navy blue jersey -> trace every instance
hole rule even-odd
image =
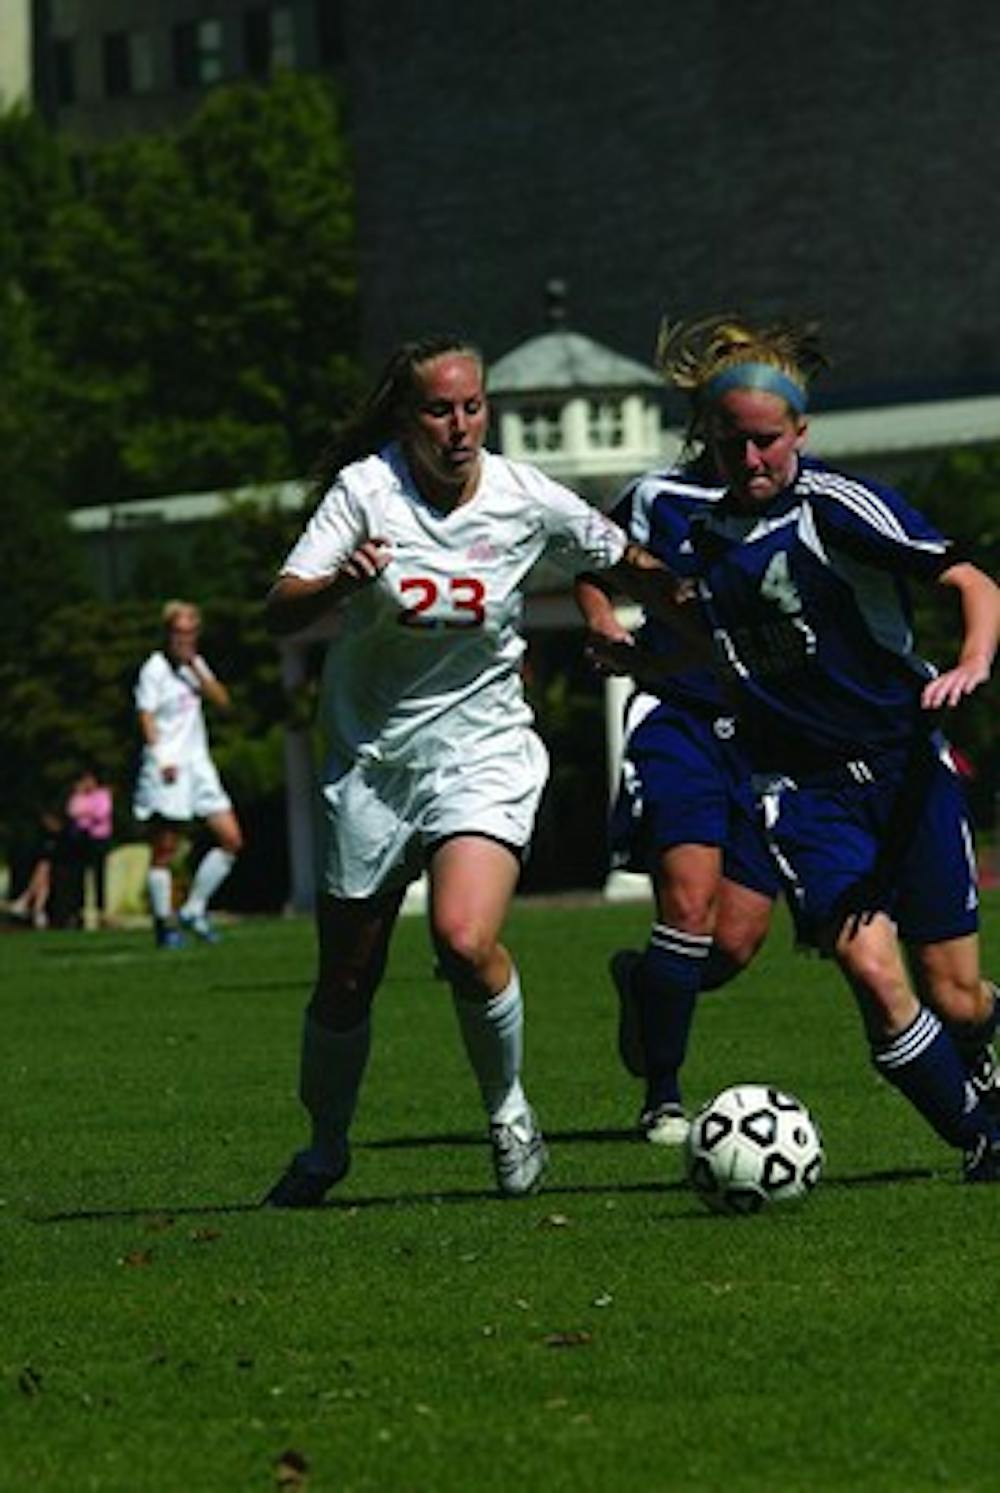
[[[921,689],[934,670],[915,653],[907,578],[933,580],[958,559],[949,541],[890,487],[846,475],[817,460],[804,457],[794,483],[759,511],[738,511],[728,498],[706,502],[692,518],[691,533],[703,599],[720,649],[742,686],[741,736],[756,768],[795,773],[906,745],[918,727]]]
[[[675,575],[693,579],[697,574],[697,564],[690,536],[692,518],[724,499],[725,486],[711,486],[697,479],[696,470],[677,467],[645,474],[629,484],[610,515],[631,538],[665,563]],[[643,688],[679,705],[692,707],[700,714],[718,714],[732,708],[723,704],[716,673],[708,667],[672,675]],[[637,634],[638,644],[668,660],[685,650],[674,629],[653,617],[647,619]]]

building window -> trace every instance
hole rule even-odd
[[[296,45],[294,15],[290,7],[284,6],[274,8],[271,17],[271,59],[273,68],[293,69],[298,61]]]
[[[294,69],[299,61],[296,39],[294,11],[288,6],[255,6],[244,13],[244,39],[247,71],[252,77],[267,78],[277,69]]]
[[[148,94],[154,90],[153,48],[151,36],[147,33],[136,33],[131,37],[130,53],[133,91],[137,94]]]
[[[590,447],[607,449],[621,447],[624,443],[624,423],[622,402],[618,400],[592,400],[588,402],[587,417],[587,436]]]
[[[176,80],[179,86],[187,88],[206,86],[221,81],[224,75],[223,62],[223,38],[222,23],[216,19],[181,24],[174,28],[174,56]]]
[[[563,445],[561,423],[561,413],[558,406],[550,405],[522,411],[523,449],[535,453],[543,453],[561,450]]]
[[[103,66],[105,95],[111,98],[121,97],[150,92],[152,87],[152,54],[149,36],[140,33],[133,35],[126,32],[105,33],[103,40]]]
[[[59,40],[54,43],[52,49],[52,85],[57,107],[75,103],[77,98],[75,55],[74,43],[69,40]]]

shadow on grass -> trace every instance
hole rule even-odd
[[[28,1217],[38,1225],[93,1221],[146,1219],[151,1230],[170,1227],[176,1219],[245,1214],[267,1211],[259,1199],[249,1202],[70,1210]],[[427,1191],[378,1195],[335,1195],[313,1208],[301,1211],[350,1213],[359,1210],[489,1202],[509,1208],[513,1200],[501,1197],[494,1188]],[[522,1206],[562,1198],[679,1194],[688,1191],[685,1179],[667,1181],[605,1182],[561,1185],[551,1181],[538,1193],[520,1201]],[[926,1166],[823,1177],[823,1190],[889,1186],[927,1181],[942,1177],[942,1173]],[[358,1144],[356,1151],[438,1146],[485,1145],[481,1136],[464,1134],[390,1138]],[[634,1132],[614,1130],[548,1132],[552,1142],[577,1142],[634,1141]],[[691,1216],[705,1217],[704,1210],[699,1206]]]

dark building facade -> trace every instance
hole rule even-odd
[[[444,0],[347,0],[347,47],[356,160],[366,348],[374,359],[402,335],[440,325],[466,328],[493,358],[542,329],[542,287],[554,275],[569,282],[569,324],[634,358],[649,361],[659,318],[734,308],[820,318],[835,365],[817,391],[833,407],[995,392],[1000,388],[1000,102],[1000,10],[971,0],[836,0],[506,0],[461,7]]]
[[[340,0],[33,0],[34,75],[33,92],[36,104],[57,127],[84,141],[106,141],[125,132],[171,128],[192,111],[211,87],[243,79],[265,81],[278,69],[339,71],[345,56]]]
[[[277,67],[334,72],[344,87],[357,168],[364,355],[374,365],[401,336],[451,326],[477,337],[491,361],[544,329],[543,288],[553,277],[567,281],[569,326],[632,358],[649,362],[659,319],[731,308],[820,319],[835,366],[817,387],[818,402],[835,408],[1000,392],[1000,88],[1000,7],[959,0],[670,0],[481,0],[475,7],[431,0],[33,0],[36,100],[60,128],[91,141],[177,124],[213,86],[247,77],[265,80]]]

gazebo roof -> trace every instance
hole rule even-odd
[[[490,366],[488,385],[491,395],[535,394],[587,390],[616,390],[662,387],[662,380],[654,369],[616,352],[581,334],[561,328],[524,341]]]

